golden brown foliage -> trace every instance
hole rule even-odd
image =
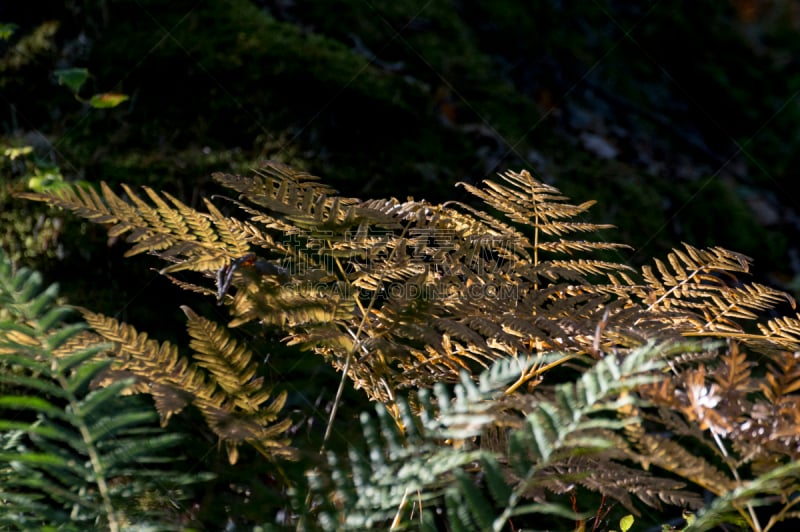
[[[196,211],[168,194],[144,188],[148,203],[125,186],[126,200],[103,185],[100,193],[76,188],[66,194],[28,195],[108,226],[112,236],[127,235],[132,254],[149,252],[169,263],[162,271],[183,288],[219,298],[231,314],[228,327],[215,324],[186,309],[193,356],[189,359],[116,321],[87,312],[85,316],[98,335],[116,345],[114,372],[137,376],[137,390],[152,393],[164,421],[191,402],[199,408],[220,438],[232,446],[246,440],[271,453],[288,451],[279,436],[289,422],[275,422],[285,396],[264,388],[250,352],[231,338],[229,329],[252,321],[281,328],[288,343],[316,352],[368,394],[395,413],[397,394],[457,381],[462,371],[474,375],[498,359],[517,359],[526,369],[493,408],[498,424],[485,435],[495,451],[503,452],[502,427],[518,427],[532,398],[548,396],[554,368],[585,368],[605,356],[620,357],[648,343],[662,344],[691,336],[725,341],[723,350],[678,355],[668,360],[670,371],[636,390],[637,403],[621,401],[617,415],[648,421],[628,424],[616,452],[589,458],[565,457],[547,490],[558,493],[568,489],[557,480],[603,469],[603,477],[581,483],[628,505],[630,492],[649,504],[697,505],[699,499],[673,482],[645,473],[654,466],[720,496],[740,485],[747,474],[800,459],[800,363],[800,317],[762,318],[781,305],[795,306],[790,295],[746,280],[751,259],[722,248],[699,249],[687,244],[638,272],[624,263],[624,245],[601,240],[597,232],[608,227],[582,219],[593,202],[572,205],[556,188],[538,181],[528,172],[508,172],[481,188],[464,184],[469,193],[484,201],[488,210],[455,201],[435,206],[424,201],[367,200],[340,197],[314,177],[272,163],[250,177],[216,174],[215,181],[239,195],[223,199],[238,210],[228,216],[206,199],[207,212]],[[205,281],[172,276],[183,269],[201,273]],[[636,471],[622,464],[639,464]]]

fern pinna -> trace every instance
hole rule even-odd
[[[114,361],[103,383],[124,375],[136,377],[135,389],[153,394],[164,420],[190,403],[201,411],[234,460],[239,443],[248,442],[267,456],[295,456],[281,433],[287,426],[279,414],[284,395],[264,386],[254,359],[230,338],[230,329],[253,321],[285,332],[285,343],[316,352],[370,398],[383,403],[400,430],[393,438],[412,438],[403,395],[420,409],[425,390],[477,376],[499,364],[515,363],[520,370],[499,395],[487,400],[485,430],[462,438],[458,450],[483,446],[512,490],[498,488],[497,476],[486,488],[509,496],[485,502],[498,511],[492,520],[479,515],[481,526],[509,522],[521,497],[540,502],[575,497],[576,490],[596,492],[636,513],[644,506],[674,505],[687,509],[699,506],[702,489],[718,497],[718,510],[762,530],[754,499],[730,495],[757,488],[772,468],[797,461],[796,351],[800,351],[800,318],[791,315],[762,320],[766,312],[795,304],[790,296],[761,284],[745,282],[751,259],[719,247],[700,249],[688,244],[636,272],[621,259],[626,246],[601,240],[598,233],[607,226],[581,220],[593,202],[572,205],[555,187],[537,181],[528,171],[508,172],[482,186],[463,185],[488,211],[472,203],[378,200],[341,197],[313,176],[271,163],[249,177],[215,174],[216,181],[235,195],[204,201],[206,213],[189,207],[173,196],[144,188],[145,200],[126,186],[123,198],[107,187],[25,195],[106,225],[113,236],[125,235],[133,246],[127,254],[152,253],[167,262],[161,272],[183,288],[203,294],[225,306],[231,317],[226,327],[215,325],[187,309],[193,354],[183,359],[173,347],[147,339],[124,324],[88,312],[84,315],[98,337],[113,342]],[[512,464],[523,455],[526,430],[536,441],[562,430],[579,430],[564,418],[548,417],[546,404],[566,401],[554,386],[579,379],[613,360],[624,361],[645,349],[659,353],[665,368],[620,391],[609,406],[616,415],[553,456],[535,456],[536,474],[550,478],[533,484]],[[471,477],[472,468],[456,458],[458,469],[438,480],[449,486]],[[664,346],[684,346],[687,338],[722,341],[722,348],[672,349]],[[468,490],[462,494],[438,489],[430,498],[451,508]],[[787,471],[782,493],[787,496],[799,487]],[[415,489],[419,502],[428,487],[410,483],[405,505]],[[363,503],[357,490],[341,496],[357,505]],[[431,416],[444,415],[448,407],[443,398]],[[593,481],[587,477],[601,465],[607,474]],[[774,515],[791,516],[791,500]],[[587,510],[576,503],[570,510],[575,517]],[[592,397],[609,389],[587,387]],[[438,444],[454,445],[452,438],[442,436]],[[466,523],[477,516],[453,515]],[[334,424],[335,402],[327,430]]]
[[[286,391],[275,395],[269,387],[264,386],[262,377],[254,377],[258,367],[252,360],[252,353],[243,345],[230,338],[225,329],[184,307],[194,356],[191,361],[179,355],[177,347],[167,342],[159,343],[138,332],[131,326],[92,312],[84,311],[83,316],[96,335],[96,341],[112,342],[108,351],[113,355],[113,364],[100,375],[99,383],[113,382],[125,376],[134,378],[131,392],[148,392],[152,395],[163,424],[190,404],[199,409],[212,429],[226,445],[230,462],[236,463],[238,455],[238,446],[243,442],[248,442],[269,457],[289,457],[293,454],[282,435],[291,423],[288,419],[276,420],[286,398]]]
[[[55,303],[58,291],[55,285],[43,288],[40,275],[27,269],[12,271],[10,263],[0,249],[0,421],[0,526],[5,530],[83,530],[92,529],[123,530],[133,525],[173,528],[178,525],[180,512],[186,509],[181,496],[182,488],[203,478],[200,474],[185,474],[165,466],[181,458],[174,453],[182,439],[179,434],[158,429],[156,413],[134,397],[122,396],[132,383],[129,379],[118,380],[101,389],[91,390],[88,385],[113,361],[97,356],[109,346],[88,337],[85,324],[64,321],[73,310]],[[157,497],[170,504],[149,508],[143,501]]]

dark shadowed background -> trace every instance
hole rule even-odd
[[[798,238],[800,203],[794,189],[800,142],[800,7],[794,1],[699,0],[690,4],[667,0],[646,2],[596,1],[350,0],[338,2],[304,0],[69,0],[1,3],[0,12],[0,177],[0,240],[17,261],[43,270],[48,278],[60,280],[70,300],[125,319],[149,321],[153,308],[165,313],[173,290],[151,270],[147,259],[121,261],[125,246],[107,239],[102,229],[12,198],[11,192],[66,181],[143,184],[174,193],[193,205],[215,191],[209,175],[218,170],[244,173],[270,158],[319,174],[344,194],[362,197],[409,196],[436,201],[466,198],[455,182],[477,183],[507,169],[527,169],[580,202],[594,198],[593,220],[619,226],[606,237],[634,246],[624,259],[638,265],[684,241],[697,246],[718,245],[753,256],[758,279],[797,293],[800,260]],[[86,68],[91,75],[76,96],[55,73],[67,68]],[[85,103],[91,95],[110,92],[129,96],[117,107],[100,109]]]

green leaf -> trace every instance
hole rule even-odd
[[[63,411],[44,399],[38,397],[15,395],[13,396],[0,396],[0,407],[18,410],[32,410],[42,414],[61,419],[65,417]]]
[[[12,373],[0,374],[0,384],[9,384],[31,388],[39,392],[43,395],[48,395],[56,397],[65,397],[66,395],[63,389],[48,379],[45,379],[39,376],[36,377],[23,375],[16,375]]]
[[[61,346],[79,332],[87,328],[84,323],[77,323],[73,324],[67,325],[46,337],[45,342],[49,349],[54,350]]]
[[[90,98],[89,103],[93,108],[111,108],[115,107],[129,99],[129,96],[119,93],[103,93],[99,94],[95,94]]]
[[[165,449],[173,447],[185,440],[180,434],[166,433],[158,435],[150,435],[146,437],[128,438],[113,437],[113,444],[109,445],[110,449],[104,452],[101,459],[105,467],[117,471],[123,466],[133,464],[133,469],[141,469],[142,464],[160,463],[155,457]],[[177,478],[174,471],[165,472],[172,480]],[[159,457],[168,461],[174,461],[174,457]]]
[[[503,475],[503,471],[496,459],[492,456],[483,455],[481,459],[482,467],[486,481],[487,486],[493,498],[497,501],[504,503],[511,497],[512,489],[506,480]]]
[[[29,311],[28,313],[30,318],[37,318],[45,311],[51,311],[52,303],[58,295],[59,290],[57,282],[50,285],[43,291],[29,301]],[[40,327],[40,330],[47,330],[55,320],[51,319],[46,321],[45,324]]]
[[[558,516],[567,519],[576,520],[587,519],[593,515],[589,512],[577,513],[571,507],[564,505],[555,503],[541,502],[537,503],[516,507],[511,515],[544,514]]]
[[[16,30],[18,26],[12,23],[0,23],[0,40],[8,40]]]
[[[40,272],[30,271],[26,271],[20,270],[19,274],[12,281],[15,287],[17,301],[21,303],[28,303],[37,295],[41,288],[42,282],[42,278]],[[29,312],[24,312],[23,315],[27,318],[35,318],[36,316]]]
[[[462,471],[456,470],[455,475],[462,495],[466,501],[466,505],[470,510],[476,522],[482,530],[487,530],[491,529],[494,518],[494,513],[492,507],[486,499],[475,486],[470,478]]]
[[[622,532],[627,532],[632,526],[634,522],[634,516],[629,514],[620,519],[619,525]]]
[[[54,73],[60,85],[65,85],[77,94],[82,86],[89,77],[89,71],[85,68],[70,68],[57,70]]]
[[[35,192],[41,193],[54,191],[60,189],[68,188],[69,184],[64,180],[63,176],[58,169],[54,169],[41,173],[37,173],[28,180],[28,188]]]
[[[458,491],[451,489],[446,492],[445,497],[445,503],[449,520],[450,529],[454,532],[468,532],[475,529],[475,525],[471,518],[471,514],[468,507],[464,502]]]
[[[128,411],[113,417],[104,417],[89,427],[90,436],[92,441],[96,442],[112,436],[120,431],[132,426],[157,420],[157,415],[155,411],[149,410],[143,410],[141,411]]]
[[[125,388],[131,384],[132,379],[116,381],[107,386],[91,392],[84,399],[79,402],[79,411],[75,413],[82,418],[90,417],[96,409],[106,406],[111,400],[122,392]],[[77,376],[80,381],[84,381],[96,374],[98,369],[106,365],[105,363],[100,365],[86,365],[83,367],[90,367],[92,371],[84,375],[83,368],[80,369]],[[104,362],[110,363],[113,361],[109,360]],[[74,384],[70,382],[70,388]]]
[[[27,464],[48,465],[55,466],[68,467],[69,465],[64,458],[48,453],[34,453],[30,452],[24,453],[12,453],[2,452],[0,455],[0,461],[10,462],[14,461],[23,462]]]
[[[92,348],[89,348],[69,357],[69,364],[81,364],[70,376],[67,388],[70,393],[77,393],[84,385],[98,374],[101,370],[114,362],[110,359],[85,362],[89,359],[93,357],[99,352],[103,352],[103,346],[96,346]],[[65,372],[63,365],[61,370]]]
[[[0,419],[0,430],[4,431],[9,430],[18,430],[28,434],[32,434],[53,440],[63,441],[69,444],[74,448],[78,448],[82,443],[77,434],[66,429],[58,425],[50,424],[31,423],[20,421],[9,421]]]

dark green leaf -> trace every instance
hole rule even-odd
[[[57,78],[59,84],[67,86],[71,91],[77,94],[80,90],[80,89],[89,77],[89,71],[85,68],[70,68],[57,70],[54,73]]]
[[[64,419],[66,416],[62,410],[46,400],[42,398],[38,397],[19,395],[11,396],[0,396],[0,407],[18,410],[29,410],[49,416]]]

